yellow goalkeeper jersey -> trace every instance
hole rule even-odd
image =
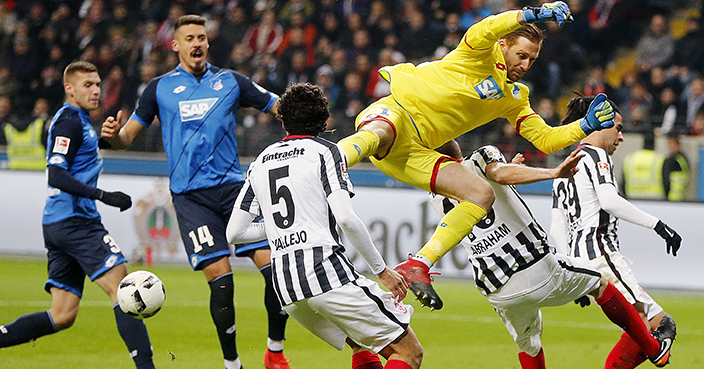
[[[501,37],[521,27],[517,19],[519,10],[488,17],[469,28],[459,46],[441,60],[417,65],[406,63],[382,68],[378,73],[390,83],[392,97],[411,115],[422,142],[430,148],[436,148],[464,133],[498,118],[507,118],[519,133],[543,152],[550,153],[563,148],[586,137],[577,122],[562,127],[551,127],[531,108],[529,100],[530,89],[522,83],[514,83],[507,79],[506,64],[498,42]]]

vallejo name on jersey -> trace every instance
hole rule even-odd
[[[269,160],[284,160],[296,157],[304,154],[305,148],[295,148],[290,150],[281,152],[277,152],[270,154],[263,155],[262,162],[263,163]]]
[[[220,98],[209,98],[205,99],[195,100],[179,101],[179,111],[181,118],[182,122],[194,120],[202,119],[215,104]]]
[[[277,251],[287,248],[290,246],[301,243],[305,243],[307,240],[307,234],[305,230],[302,230],[297,232],[291,233],[285,236],[280,237],[271,241]]]

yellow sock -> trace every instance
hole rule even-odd
[[[430,260],[433,264],[451,250],[466,236],[472,231],[474,225],[480,221],[487,213],[486,209],[475,203],[467,201],[462,201],[445,215],[429,241],[423,247],[417,254],[425,257]]]
[[[378,148],[380,140],[379,136],[374,132],[367,130],[361,130],[356,133],[341,140],[337,143],[342,147],[346,157],[348,167],[352,167],[358,163],[365,157],[373,155]]]

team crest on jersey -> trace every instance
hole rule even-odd
[[[604,162],[598,162],[597,164],[600,175],[607,177],[610,175],[610,167],[608,163]]]
[[[516,85],[514,83],[512,91],[512,96],[513,94],[514,99],[520,99],[520,88]]]
[[[224,86],[221,79],[215,79],[210,82],[210,86],[213,90],[218,91],[220,91]]]
[[[493,77],[490,76],[478,84],[474,86],[475,91],[477,92],[481,99],[493,100],[497,100],[503,98],[504,94],[499,85]]]
[[[60,136],[56,136],[53,151],[55,153],[65,155],[69,152],[68,151],[70,144],[71,139],[67,137]]]
[[[220,98],[210,98],[206,99],[181,101],[179,101],[179,110],[182,122],[194,120],[202,119],[215,104]]]

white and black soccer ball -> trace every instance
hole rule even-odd
[[[161,310],[165,300],[165,289],[161,280],[153,273],[146,271],[136,271],[127,275],[120,283],[117,292],[117,297],[120,308],[125,313],[133,317],[140,319],[144,319],[153,316]]]

